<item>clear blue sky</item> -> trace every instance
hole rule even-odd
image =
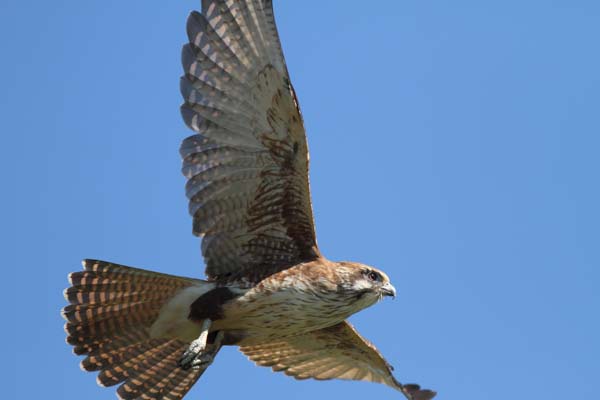
[[[417,382],[439,391],[440,400],[596,399],[600,367],[600,188],[600,2],[591,0],[535,1],[276,1],[276,13],[288,65],[304,113],[311,151],[311,179],[319,245],[328,258],[362,261],[387,271],[399,292],[398,299],[381,303],[352,318],[360,331],[381,349],[402,381]],[[67,272],[80,269],[80,258],[97,258],[189,276],[202,276],[198,239],[192,237],[178,155],[179,141],[190,133],[179,119],[180,48],[185,40],[185,18],[200,1],[2,1],[0,8],[2,166],[2,265],[3,343],[2,377],[9,377],[7,398],[114,399],[113,390],[96,387],[94,374],[82,373],[64,338],[60,311]],[[188,397],[192,399],[236,398],[301,399],[341,396],[345,399],[399,399],[399,394],[383,386],[358,382],[299,382],[254,366],[232,347],[223,352]]]

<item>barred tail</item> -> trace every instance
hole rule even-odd
[[[61,312],[66,321],[67,343],[73,345],[75,354],[88,356],[80,363],[84,371],[100,371],[97,380],[101,386],[111,386],[122,383],[117,392],[121,399],[161,399],[174,400],[182,398],[202,374],[203,370],[184,370],[178,367],[176,362],[188,345],[179,339],[169,338],[151,338],[149,329],[158,316],[163,305],[182,290],[190,286],[202,284],[202,281],[163,274],[95,260],[85,260],[83,264],[84,270],[70,274],[69,279],[72,286],[65,290],[64,295],[69,304]]]

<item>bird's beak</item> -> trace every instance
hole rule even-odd
[[[386,296],[392,296],[392,298],[395,298],[396,296],[396,291],[394,287],[395,286],[390,285],[392,284],[388,282],[381,286],[381,292]]]

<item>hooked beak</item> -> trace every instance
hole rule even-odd
[[[386,296],[390,296],[394,299],[396,296],[396,291],[394,287],[394,286],[391,285],[391,283],[387,282],[380,288],[382,294]]]

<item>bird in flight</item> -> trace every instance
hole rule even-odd
[[[96,260],[84,260],[83,271],[71,273],[65,297],[69,303],[63,310],[68,343],[74,347],[74,354],[86,356],[80,364],[85,371],[98,371],[98,383],[103,386],[119,385],[117,392],[120,399],[182,399],[213,361],[223,345],[236,345],[253,362],[297,378],[361,380],[382,383],[399,391],[409,400],[431,400],[436,393],[413,384],[402,385],[392,374],[392,368],[373,345],[362,337],[346,319],[355,313],[396,292],[387,275],[374,267],[354,262],[336,262],[326,259],[318,248],[314,228],[308,176],[309,153],[301,112],[286,66],[276,28],[271,0],[202,0],[202,12],[192,12],[187,23],[188,42],[183,48],[181,90],[184,100],[181,110],[184,122],[196,133],[184,140],[180,147],[194,235],[202,237],[202,252],[206,265],[206,280],[179,277]]]

